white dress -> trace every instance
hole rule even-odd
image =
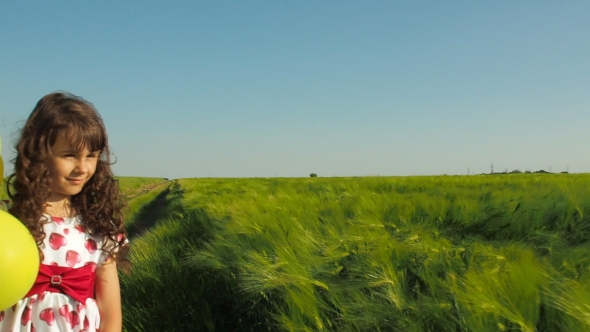
[[[100,316],[96,301],[90,297],[83,303],[77,301],[71,297],[62,293],[46,291],[39,294],[22,299],[10,308],[0,312],[0,332],[61,332],[65,331],[80,332],[96,332],[100,325]],[[46,215],[51,221],[44,225],[45,237],[43,243],[40,247],[44,255],[43,264],[77,268],[87,265],[93,266],[92,272],[105,261],[107,254],[101,250],[105,238],[85,233],[80,224],[80,217],[66,218],[59,218]]]

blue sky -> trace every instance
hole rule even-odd
[[[4,159],[12,159],[16,132],[42,95],[63,89],[91,101],[103,116],[117,163],[113,166],[117,175],[178,178],[191,177],[305,177],[314,172],[321,176],[414,175],[489,173],[492,162],[496,171],[519,169],[590,172],[590,26],[588,1],[299,1],[99,1],[92,2],[52,1],[2,2],[0,8],[0,132]],[[12,168],[6,160],[7,173]]]

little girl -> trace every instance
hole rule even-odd
[[[83,99],[66,93],[53,93],[43,97],[37,104],[22,129],[16,148],[16,156],[14,160],[14,173],[10,176],[6,186],[12,205],[8,211],[28,227],[39,247],[41,263],[35,284],[25,297],[9,308],[0,313],[0,332],[35,331],[99,331],[103,332],[122,331],[122,317],[117,264],[126,263],[125,254],[128,248],[121,210],[122,204],[118,186],[110,167],[108,139],[102,119],[92,105]]]

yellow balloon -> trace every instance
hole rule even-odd
[[[38,247],[33,237],[27,228],[17,219],[7,212],[0,210],[0,245],[0,311],[10,307],[24,297],[32,287],[37,276],[40,264]]]

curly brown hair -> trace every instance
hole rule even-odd
[[[107,240],[103,248],[119,265],[127,270],[129,263],[127,259],[128,244],[122,213],[125,203],[121,196],[119,187],[111,169],[110,152],[106,130],[102,118],[92,104],[82,98],[66,92],[57,92],[46,95],[39,100],[20,132],[20,136],[16,146],[16,156],[12,161],[14,165],[14,173],[9,176],[6,187],[9,196],[14,205],[8,211],[20,220],[30,231],[39,246],[46,235],[43,230],[45,205],[51,193],[48,161],[51,156],[50,150],[59,135],[65,135],[73,148],[82,149],[86,147],[91,151],[100,151],[95,172],[79,193],[70,197],[70,205],[82,218],[82,225],[86,231],[92,234],[109,237],[111,243],[106,247]]]

